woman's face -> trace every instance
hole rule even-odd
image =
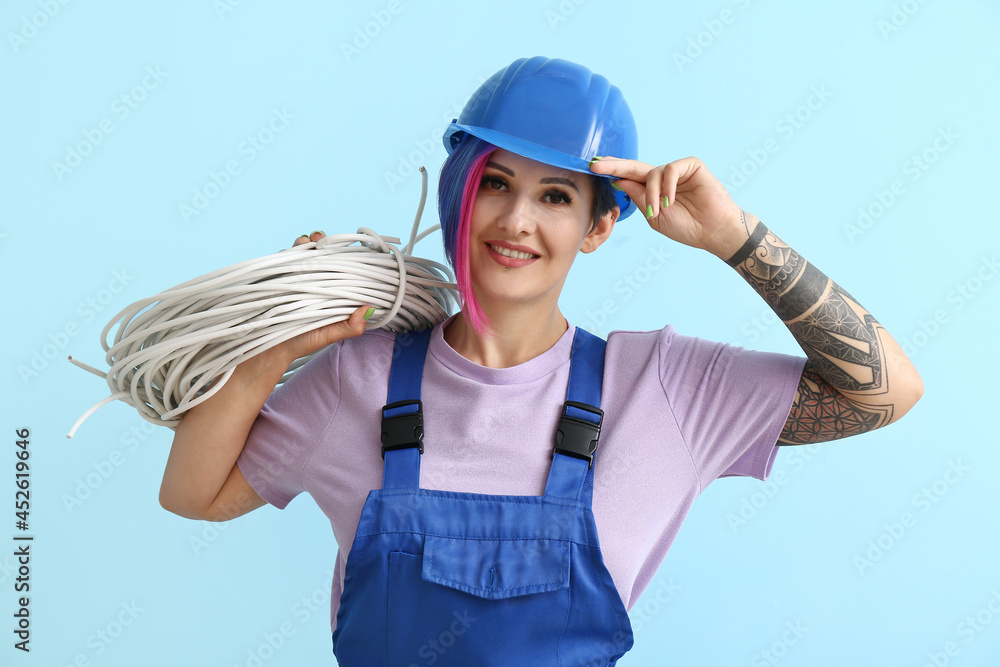
[[[544,164],[498,148],[489,158],[478,190],[472,215],[470,234],[470,261],[473,284],[481,301],[485,304],[498,301],[527,303],[539,299],[550,299],[554,308],[569,270],[578,252],[592,252],[610,233],[610,225],[601,225],[590,235],[593,192],[589,176]],[[532,255],[528,259],[520,252],[509,258],[501,253],[519,249]]]

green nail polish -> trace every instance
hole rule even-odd
[[[646,216],[647,218],[651,218],[653,214],[653,210],[651,204],[647,204],[646,211]]]
[[[371,318],[375,311],[375,307],[371,307],[364,313],[363,318],[366,322],[369,318]]]
[[[615,182],[613,181],[612,180],[611,185],[612,187],[617,190],[622,191],[624,190],[621,187],[617,186]]]
[[[589,164],[592,164],[597,161],[603,158],[601,157],[603,156],[596,156],[590,160]]]
[[[663,207],[665,208],[669,206],[669,203],[668,198],[665,194],[663,197]]]

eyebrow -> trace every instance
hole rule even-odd
[[[569,179],[558,177],[541,178],[539,182],[543,184],[563,184],[571,187],[579,193],[579,189],[573,181]],[[512,177],[516,174],[508,168],[497,163],[491,161],[486,164],[487,167],[492,167],[505,173]]]

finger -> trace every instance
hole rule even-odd
[[[351,337],[359,335],[365,332],[368,323],[376,310],[376,307],[366,304],[355,310],[350,316],[347,321],[340,324],[346,324],[349,329],[349,333],[344,337]]]
[[[377,307],[367,304],[359,307],[351,314],[347,321],[352,331],[359,331],[363,333],[367,323],[371,318]]]
[[[365,332],[367,321],[364,316],[368,310],[374,310],[374,306],[364,305],[352,312],[348,319],[339,321],[299,335],[287,342],[288,348],[295,358],[303,357],[338,341],[358,336]]]
[[[656,168],[649,164],[636,160],[619,158],[612,156],[605,156],[590,163],[590,169],[596,174],[614,176],[618,180],[612,181],[615,187],[625,192],[633,201],[647,219],[658,214],[658,207],[653,203],[658,196],[659,186],[654,186],[655,192],[649,192],[649,186],[652,178],[656,178]],[[649,213],[652,205],[653,211]]]
[[[613,187],[621,191],[625,192],[639,210],[645,214],[646,205],[646,186],[644,182],[637,182],[626,179],[619,179],[611,181]]]
[[[590,163],[590,168],[593,173],[603,175],[611,175],[617,178],[625,178],[640,183],[644,183],[646,176],[654,166],[637,160],[620,158],[609,156],[605,156]]]
[[[309,236],[309,240],[313,242],[318,241],[326,236],[324,232],[320,231],[315,231]]]
[[[293,243],[293,247],[306,243],[310,242],[309,235],[303,235],[295,239]]]
[[[645,185],[645,195],[644,200],[646,204],[643,212],[648,221],[659,215],[661,206],[660,195],[665,171],[665,167],[661,166],[654,169],[648,172]]]
[[[664,181],[663,194],[668,197],[668,202],[675,201],[678,184],[686,181],[694,175],[703,164],[697,157],[688,157],[671,162],[664,167]]]

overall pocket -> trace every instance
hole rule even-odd
[[[388,624],[390,665],[431,665],[556,664],[557,648],[568,619],[570,599],[570,542],[550,539],[485,540],[427,536],[422,555],[398,551],[389,553]]]

